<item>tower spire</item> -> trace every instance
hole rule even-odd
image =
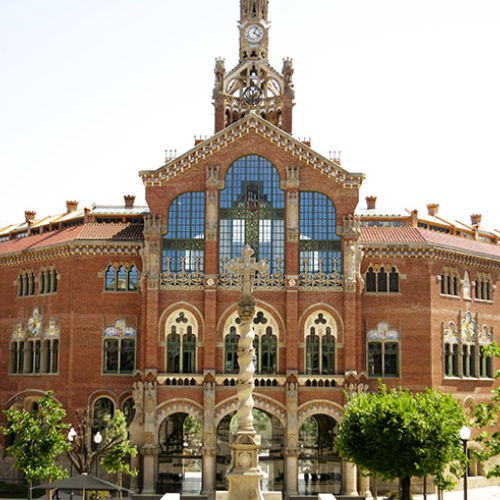
[[[240,17],[241,21],[246,20],[261,21],[268,22],[268,8],[269,0],[240,0]]]
[[[215,109],[215,128],[217,132],[241,118],[252,109],[270,122],[289,133],[292,131],[292,113],[294,94],[292,79],[293,67],[291,59],[285,59],[281,73],[271,67],[268,61],[268,50],[269,28],[268,12],[269,0],[240,0],[239,40],[240,44],[239,65],[230,72],[226,73],[223,59],[216,59],[215,76],[215,84],[213,94]]]

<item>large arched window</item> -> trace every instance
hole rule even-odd
[[[333,273],[333,258],[337,263],[337,271],[340,275],[342,271],[341,248],[341,238],[336,231],[336,211],[333,202],[326,196],[320,193],[312,192],[300,192],[300,239],[299,243],[300,253],[300,267],[314,273],[320,271],[320,266],[324,273]]]
[[[197,264],[203,272],[204,256],[205,199],[205,192],[187,192],[176,197],[171,203],[168,214],[168,232],[163,238],[162,266],[164,272],[169,268],[171,272],[177,273],[183,270],[189,273],[195,271]]]
[[[284,259],[285,226],[284,222],[285,208],[285,201],[284,192],[280,188],[280,182],[277,170],[269,161],[259,155],[248,155],[239,159],[229,167],[225,180],[225,189],[220,192],[220,234],[219,251],[221,262],[221,273],[224,259],[230,260],[241,256],[241,251],[247,243],[254,249],[256,259],[268,258],[271,273],[276,271],[276,259]]]
[[[167,373],[196,373],[196,357],[198,326],[198,322],[193,314],[186,309],[174,311],[167,319],[165,328],[166,346],[166,369]]]
[[[336,346],[338,334],[337,329],[337,325],[331,314],[324,310],[314,312],[307,317],[304,328],[305,344],[305,374],[328,375],[332,375],[336,373]]]

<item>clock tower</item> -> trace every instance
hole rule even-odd
[[[240,61],[250,58],[258,58],[267,59],[268,51],[268,32],[269,28],[268,17],[268,0],[241,0],[241,10],[239,26],[240,34]]]
[[[239,36],[240,40],[239,63],[234,69],[226,73],[223,59],[217,59],[215,69],[215,84],[213,94],[215,110],[215,131],[217,132],[246,115],[249,111],[253,110],[264,118],[288,133],[292,133],[292,113],[294,94],[292,81],[293,67],[291,59],[284,59],[283,66],[281,73],[274,69],[268,62],[268,48],[269,32],[268,9],[269,0],[240,0]]]

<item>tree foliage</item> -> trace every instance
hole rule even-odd
[[[465,422],[462,409],[452,396],[427,389],[422,393],[413,394],[406,390],[387,390],[386,386],[380,385],[377,393],[356,394],[346,403],[344,416],[339,428],[336,445],[341,455],[365,471],[375,474],[383,479],[390,480],[398,478],[403,480],[403,498],[409,498],[410,478],[414,476],[423,477],[427,475],[434,475],[441,486],[450,486],[450,480],[443,475],[447,465],[451,465],[451,469],[457,476],[461,471],[459,463],[465,460],[458,431]]]
[[[137,470],[130,467],[129,458],[137,456],[137,451],[136,447],[130,445],[127,428],[126,418],[121,410],[116,410],[114,416],[108,420],[104,433],[103,446],[104,451],[100,463],[101,467],[108,473],[123,473],[133,475],[137,475]]]
[[[483,463],[496,456],[500,455],[500,432],[497,426],[500,407],[500,386],[492,391],[492,396],[490,402],[486,403],[482,403],[476,406],[474,415],[475,419],[474,423],[476,427],[483,430],[475,440],[481,444],[481,449],[471,452]],[[483,347],[484,356],[495,357],[500,357],[500,347],[496,342]],[[486,472],[488,477],[500,477],[500,464],[496,464]],[[500,378],[500,370],[497,370],[495,374],[496,379]],[[491,428],[488,432],[487,428]]]
[[[52,397],[53,391],[48,391],[38,400],[32,411],[11,409],[4,411],[7,419],[7,426],[0,429],[6,436],[11,435],[14,441],[6,450],[13,455],[15,462],[15,467],[24,472],[26,480],[31,484],[34,480],[48,480],[52,481],[67,477],[67,471],[55,463],[56,457],[69,450],[70,446],[66,439],[66,430],[70,425],[62,422],[66,415],[64,408]]]

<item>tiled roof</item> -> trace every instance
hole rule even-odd
[[[406,244],[425,243],[425,238],[420,234],[420,230],[416,228],[403,226],[402,227],[386,226],[380,227],[361,227],[361,242],[369,244],[374,243],[401,244]]]
[[[419,228],[409,227],[362,227],[360,243],[367,245],[375,244],[402,245],[416,245],[430,247],[448,248],[449,249],[489,257],[500,258],[500,245],[478,241],[467,238]]]
[[[12,240],[0,242],[0,255],[8,254],[42,248],[56,245],[67,242],[81,240],[141,241],[142,237],[143,226],[138,224],[117,223],[115,224],[104,224],[90,223],[59,230],[53,231]]]

